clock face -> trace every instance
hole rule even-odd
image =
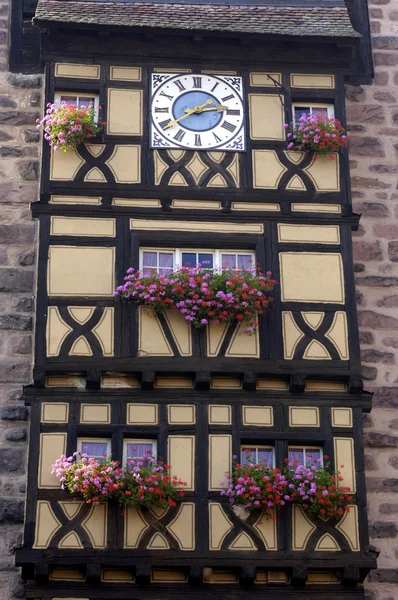
[[[245,151],[244,107],[243,100],[242,78],[233,76],[217,76],[202,74],[184,74],[179,75],[171,74],[152,74],[151,115],[151,148],[158,148],[210,150]]]

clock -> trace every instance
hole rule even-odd
[[[225,76],[201,74],[154,74],[152,76],[151,105],[151,148],[160,148],[202,150],[218,150],[240,152],[245,151],[245,115],[243,99],[242,78],[234,76]]]

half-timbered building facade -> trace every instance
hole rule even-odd
[[[24,541],[16,560],[27,583],[27,597],[49,599],[173,598],[225,596],[231,598],[290,596],[302,599],[320,592],[333,599],[363,596],[362,582],[376,562],[369,548],[362,434],[362,415],[370,410],[371,396],[362,387],[352,259],[351,238],[360,220],[351,207],[347,150],[332,157],[288,152],[284,125],[302,110],[333,114],[345,124],[344,82],[365,81],[370,75],[367,42],[366,8],[337,2],[282,2],[277,5],[122,2],[40,0],[33,23],[41,31],[41,60],[45,67],[46,101],[91,101],[100,107],[99,119],[106,122],[103,133],[75,151],[55,152],[43,142],[40,197],[31,210],[40,223],[34,383],[25,388],[25,400],[32,410]],[[212,265],[257,263],[276,278],[275,298],[254,335],[247,335],[239,323],[190,328],[178,312],[157,317],[113,294],[129,267],[166,269],[207,260]],[[311,519],[297,506],[285,506],[278,521],[262,519],[260,515],[238,516],[219,491],[233,456],[247,448],[279,465],[289,456],[328,456],[354,494],[355,504],[341,521]],[[93,506],[71,499],[50,470],[57,456],[87,449],[95,455],[109,454],[123,463],[132,444],[166,459],[187,485],[184,501],[164,511],[127,509],[102,502]],[[170,106],[192,92],[224,104],[227,110],[201,129],[161,127]]]

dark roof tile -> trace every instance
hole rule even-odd
[[[173,29],[180,30],[200,30],[296,36],[336,37],[359,37],[352,27],[346,8],[342,7],[295,7],[200,5],[176,4],[164,4],[145,2],[94,2],[67,0],[39,0],[33,24],[41,25],[45,22],[64,23],[77,23],[104,26],[114,26]]]

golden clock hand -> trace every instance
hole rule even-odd
[[[224,105],[216,105],[215,107],[205,108],[202,109],[201,112],[214,111],[214,110],[218,112],[223,112],[223,111],[228,109],[228,107]]]
[[[194,113],[198,113],[202,112],[203,107],[209,104],[212,104],[213,100],[209,99],[201,105],[194,107],[193,109],[189,109],[189,108],[185,109],[185,114],[178,118],[179,119],[172,120],[163,128],[166,129],[172,127],[180,121]]]

